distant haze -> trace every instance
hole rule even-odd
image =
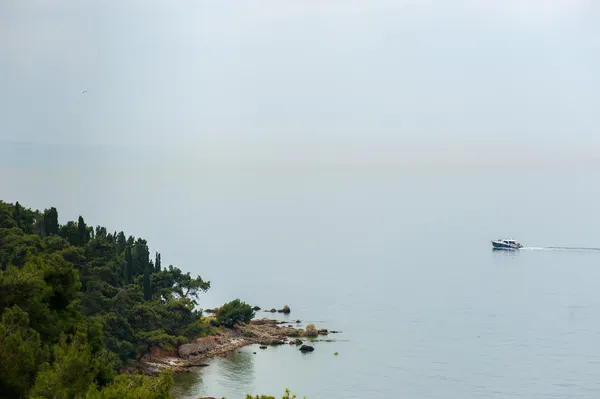
[[[110,2],[11,0],[0,2],[0,145],[13,154],[13,142],[30,142],[36,144],[117,146],[132,152],[163,152],[168,159],[198,164],[248,167],[254,165],[436,165],[453,164],[478,165],[588,163],[600,160],[600,9],[597,2],[580,0],[482,2],[473,0],[267,1],[130,1]]]

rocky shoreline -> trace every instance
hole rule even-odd
[[[238,323],[231,329],[224,330],[215,335],[196,339],[195,342],[181,345],[173,352],[167,352],[158,348],[153,348],[150,355],[145,356],[140,363],[142,370],[148,375],[157,375],[164,370],[169,370],[175,373],[186,372],[191,368],[205,366],[202,361],[217,356],[222,356],[242,347],[255,344],[259,344],[261,349],[265,349],[269,346],[286,344],[299,346],[299,350],[303,352],[310,352],[315,349],[308,345],[304,345],[302,338],[308,338],[314,343],[315,337],[326,336],[337,331],[328,331],[324,329],[317,329],[314,324],[308,324],[305,329],[295,327],[288,322],[263,318],[252,320],[249,324]],[[325,339],[326,342],[334,342],[334,339]]]

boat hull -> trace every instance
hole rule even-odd
[[[515,245],[507,244],[502,242],[492,241],[493,248],[496,249],[516,250],[522,247],[520,244]]]

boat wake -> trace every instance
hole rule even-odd
[[[569,247],[553,246],[549,246],[547,247],[525,247],[521,249],[524,250],[535,250],[556,251],[600,251],[600,248],[588,247]]]

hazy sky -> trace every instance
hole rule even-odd
[[[50,143],[115,144],[137,148],[163,148],[172,154],[192,154],[196,160],[211,162],[276,162],[287,159],[296,162],[441,162],[449,160],[516,162],[530,159],[596,160],[600,158],[600,2],[593,0],[346,0],[160,1],[4,0],[0,2],[0,139]]]

